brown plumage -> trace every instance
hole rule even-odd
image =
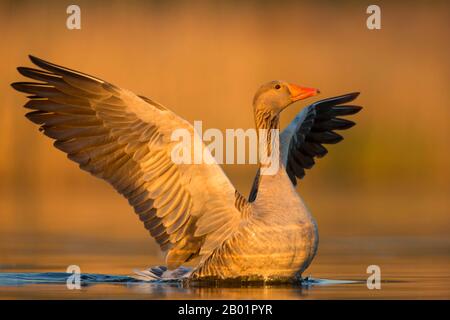
[[[177,272],[193,278],[277,277],[291,278],[300,273],[309,265],[316,251],[318,238],[316,224],[295,190],[296,178],[302,178],[305,170],[314,166],[314,159],[327,154],[323,144],[338,142],[343,138],[333,131],[350,128],[355,123],[338,117],[357,113],[361,107],[340,105],[356,99],[357,93],[320,101],[304,109],[282,133],[274,145],[279,153],[281,166],[274,175],[262,175],[259,170],[250,196],[248,200],[237,192],[218,164],[177,164],[171,161],[171,152],[177,142],[171,141],[171,132],[182,127],[195,135],[191,125],[157,102],[113,85],[101,79],[30,56],[31,61],[41,69],[19,67],[18,72],[37,82],[18,82],[11,84],[15,89],[30,95],[25,107],[32,110],[26,115],[28,119],[39,125],[44,134],[55,140],[54,146],[63,151],[84,170],[108,182],[127,199],[146,228],[167,254],[168,269],[176,269],[189,260],[198,258],[198,266],[191,272]],[[281,81],[273,81],[261,87],[255,96],[254,105],[255,122],[258,129],[279,129],[279,113],[293,102],[317,94],[318,90],[304,88]],[[269,137],[266,148],[272,148]],[[160,268],[155,273],[163,273]]]

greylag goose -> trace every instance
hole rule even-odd
[[[257,173],[248,200],[237,191],[217,163],[177,164],[171,161],[171,151],[175,143],[170,136],[174,130],[183,128],[194,134],[193,126],[159,103],[95,77],[30,56],[31,61],[41,69],[18,67],[19,73],[38,82],[15,82],[11,87],[31,95],[24,108],[33,110],[25,116],[38,125],[44,134],[55,140],[54,146],[64,152],[84,170],[107,181],[126,198],[146,228],[166,254],[166,267],[149,269],[144,275],[157,278],[185,276],[190,279],[296,279],[309,266],[316,253],[318,245],[317,225],[295,188],[297,181],[305,176],[305,170],[313,167],[315,158],[323,157],[328,151],[322,144],[333,144],[343,140],[342,136],[333,131],[351,128],[355,123],[341,117],[357,113],[362,107],[344,104],[355,99],[359,93],[352,93],[319,101],[305,107],[279,136],[279,169],[272,175]],[[257,91],[252,105],[257,129],[279,129],[279,116],[281,111],[294,102],[316,95],[319,90],[302,87],[282,81],[270,81]],[[181,265],[192,260],[197,264],[189,270]]]

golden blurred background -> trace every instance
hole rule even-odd
[[[105,183],[80,170],[24,117],[25,97],[11,88],[9,83],[23,79],[14,68],[29,65],[28,54],[94,75],[160,102],[190,121],[202,120],[205,128],[253,128],[251,101],[258,86],[272,79],[281,79],[321,89],[322,94],[314,100],[355,91],[362,92],[357,101],[365,109],[353,118],[358,125],[344,133],[345,140],[338,145],[329,147],[330,153],[314,167],[299,184],[299,191],[318,221],[321,238],[337,236],[445,236],[449,234],[450,157],[449,146],[450,93],[449,88],[450,66],[450,5],[446,2],[376,2],[381,6],[382,30],[368,30],[366,26],[366,2],[300,1],[75,1],[81,8],[81,30],[68,30],[66,9],[73,1],[4,1],[0,2],[1,49],[0,54],[0,151],[0,241],[5,244],[25,239],[34,245],[56,238],[62,247],[74,238],[100,242],[133,241],[148,247],[148,252],[159,256],[158,249],[124,199]],[[248,194],[256,168],[250,165],[227,166],[225,170],[240,192]],[[304,106],[306,102],[289,107],[282,118],[284,126]],[[67,244],[67,252],[74,249]]]

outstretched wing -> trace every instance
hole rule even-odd
[[[31,61],[44,70],[21,67],[17,69],[22,75],[40,82],[18,82],[11,84],[16,90],[31,94],[25,108],[35,110],[26,114],[27,118],[39,125],[44,134],[56,140],[54,146],[68,154],[68,158],[78,163],[81,169],[107,181],[120,193],[127,198],[146,228],[164,250],[169,250],[166,259],[169,268],[175,268],[194,257],[199,256],[206,258],[214,248],[233,232],[241,220],[241,212],[235,208],[235,189],[218,164],[175,164],[171,158],[171,153],[177,142],[171,141],[171,133],[177,129],[186,129],[194,137],[194,130],[190,124],[159,104],[147,98],[138,96],[127,90],[119,88],[103,80],[29,56]]]
[[[354,114],[360,111],[363,107],[352,105],[342,105],[354,100],[360,93],[351,93],[346,95],[325,99],[317,102],[303,109],[280,135],[281,152],[284,165],[293,184],[296,185],[297,181],[296,178],[302,179],[305,174],[305,169],[311,169],[315,163],[314,159],[322,157],[326,155],[328,151],[322,144],[334,144],[340,142],[344,138],[333,130],[344,130],[352,127],[356,124],[349,120],[340,118],[340,117]]]

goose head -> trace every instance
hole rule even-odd
[[[320,93],[319,89],[305,87],[277,80],[276,81],[272,81],[261,86],[256,93],[253,101],[253,105],[255,114],[264,114],[268,116],[274,117],[278,116],[280,112],[295,101],[302,100],[316,95]]]

